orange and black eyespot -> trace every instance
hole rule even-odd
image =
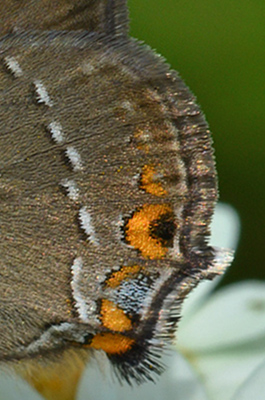
[[[169,248],[173,245],[173,241],[176,229],[176,226],[173,209],[169,204],[146,204],[135,211],[131,217],[125,222],[124,231],[125,241],[141,253],[144,258],[155,259],[160,259],[166,256]]]
[[[171,212],[167,212],[169,213],[162,214],[158,219],[151,222],[150,225],[150,229],[149,227],[151,237],[155,239],[160,240],[164,247],[172,247],[173,245],[173,239],[175,234],[176,228],[176,226],[174,220],[174,214]]]

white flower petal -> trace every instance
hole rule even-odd
[[[260,338],[265,336],[265,283],[254,281],[249,281],[228,286],[214,294],[210,298],[194,316],[188,323],[180,327],[178,335],[178,347],[194,352],[210,351],[212,349],[218,349],[226,347],[237,346]]]
[[[212,235],[211,236],[210,243],[211,245],[223,248],[227,248],[235,250],[237,246],[240,234],[240,220],[238,215],[235,209],[231,205],[224,203],[218,203],[214,214],[211,226]]]
[[[233,397],[238,390],[238,389],[256,369],[264,359],[265,339],[262,345],[262,351],[246,350],[248,349],[237,351],[229,350],[220,352],[205,354],[199,356],[192,359],[191,360],[194,364],[204,383],[209,398],[216,400],[243,400],[240,396],[235,399]],[[249,396],[247,400],[257,400],[257,396]],[[263,371],[263,388],[264,386],[265,376]],[[263,400],[264,398],[264,392],[263,390]]]
[[[215,279],[211,281],[207,280],[201,282],[188,296],[185,300],[182,309],[181,316],[182,314],[181,320],[179,324],[179,330],[182,330],[184,326],[188,325],[196,313],[203,305],[208,299],[210,295],[218,284],[222,278],[222,276],[220,276],[215,278]]]
[[[182,315],[184,315],[184,319],[182,320],[182,324],[186,324],[189,323],[189,319],[193,318],[193,316],[198,310],[202,308],[204,303],[210,299],[210,294],[223,276],[218,276],[212,281],[204,281],[199,283],[199,289],[194,291],[194,294],[191,294],[190,297],[191,300],[185,302],[183,308]],[[222,273],[231,263],[233,259],[233,252],[229,250],[219,248],[215,248],[215,258],[213,267],[215,271],[218,271],[218,273]]]
[[[257,400],[264,400],[265,390],[265,359],[253,372],[238,390],[233,398],[233,400],[248,400],[252,399]]]
[[[0,400],[43,400],[43,398],[32,388],[23,380],[17,376],[12,374],[4,373],[1,370],[0,381]]]

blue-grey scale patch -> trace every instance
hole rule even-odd
[[[144,301],[148,295],[151,290],[152,292],[152,286],[153,280],[149,277],[141,274],[134,279],[128,280],[123,281],[115,292],[115,301],[118,306],[122,308],[125,313],[131,315],[139,314],[140,310],[143,305]]]

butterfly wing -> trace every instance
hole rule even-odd
[[[0,40],[1,59],[0,150],[1,183],[0,302],[0,360],[7,362],[29,359],[58,359],[66,350],[74,348],[104,351],[126,381],[152,379],[152,372],[161,373],[159,359],[163,346],[172,339],[180,314],[180,307],[185,297],[200,280],[215,277],[229,262],[217,265],[215,251],[208,245],[209,227],[217,197],[216,175],[210,132],[203,116],[192,95],[179,77],[153,52],[127,37],[127,14],[124,2],[86,2],[85,11],[79,2],[58,2],[58,15],[48,10],[38,26],[42,29],[60,29],[55,31],[33,31],[37,23],[29,18],[31,6],[38,4],[45,8],[50,2],[28,2],[19,10],[13,9],[13,19],[6,14],[4,31],[18,30]],[[82,27],[82,32],[71,31]]]
[[[0,4],[0,13],[1,17],[0,36],[15,31],[38,30],[85,30],[89,32],[95,32],[112,35],[126,35],[128,28],[128,20],[126,2],[125,0],[58,0],[54,1],[50,0],[25,0],[21,1],[13,0],[3,0]]]

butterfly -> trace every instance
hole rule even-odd
[[[175,71],[171,70],[161,57],[128,35],[128,8],[125,0],[35,0],[27,1],[5,0],[0,3],[1,24],[0,29],[0,200],[1,204],[0,273],[0,364],[17,370],[47,399],[73,399],[81,373],[89,358],[101,353],[110,361],[120,380],[139,383],[154,379],[163,371],[160,356],[173,340],[180,315],[181,305],[188,294],[202,279],[211,279],[223,272],[228,263],[222,257],[222,251],[209,246],[210,224],[217,198],[217,180],[210,132],[204,117],[193,96]]]

